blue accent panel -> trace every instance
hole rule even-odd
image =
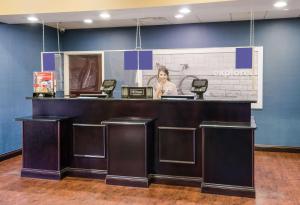
[[[137,70],[138,68],[138,52],[136,51],[125,51],[124,54],[124,69],[127,70]]]
[[[53,53],[43,53],[43,70],[46,71],[54,71],[55,69],[55,54]]]
[[[142,70],[152,70],[153,64],[153,56],[152,51],[139,51],[139,69]]]
[[[236,68],[239,69],[248,69],[252,68],[252,48],[236,48]]]
[[[42,46],[42,27],[39,25],[9,25],[0,23],[0,37],[1,41],[0,46],[0,88],[1,92],[0,109],[0,154],[6,153],[17,149],[21,148],[21,124],[13,120],[17,117],[22,116],[31,115],[31,100],[25,100],[25,96],[32,96],[32,90],[33,76],[32,72],[36,71],[40,71],[40,62]],[[46,41],[45,45],[47,50],[50,51],[56,50],[56,47],[52,47],[52,45],[57,45],[56,40],[56,30],[46,27],[45,37]]]
[[[255,46],[264,46],[264,73],[263,92],[264,106],[263,110],[256,110],[252,113],[255,117],[258,127],[256,134],[255,142],[259,144],[265,144],[287,146],[300,146],[300,111],[299,107],[300,101],[300,94],[299,90],[300,84],[300,63],[299,59],[300,47],[300,18],[294,18],[292,19],[268,20],[255,21]],[[249,21],[243,21],[239,22],[231,22],[209,23],[177,25],[157,26],[147,26],[141,28],[142,44],[144,49],[183,48],[228,47],[237,47],[249,45]],[[64,50],[76,50],[135,49],[135,27],[128,28],[93,29],[79,30],[67,30],[63,36],[63,44]]]

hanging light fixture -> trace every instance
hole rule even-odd
[[[39,21],[40,20],[36,17],[34,16],[31,16],[27,17],[27,20],[34,23]]]

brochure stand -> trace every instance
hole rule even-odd
[[[54,72],[34,72],[33,75],[33,97],[55,97],[54,82]]]

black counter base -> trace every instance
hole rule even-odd
[[[22,168],[21,172],[21,176],[23,177],[38,178],[46,179],[59,180],[65,177],[67,169],[62,170],[58,171],[52,170],[32,169],[28,168]]]
[[[141,187],[148,188],[150,183],[149,182],[149,178],[145,177],[137,177],[125,176],[111,175],[107,175],[106,178],[106,184],[115,185],[128,186],[137,187]]]
[[[238,196],[244,197],[255,198],[255,192],[254,188],[250,187],[240,186],[226,185],[220,184],[206,183],[202,183],[201,190],[202,193],[219,194],[223,195]]]
[[[168,175],[164,175],[152,174],[151,177],[151,183],[172,185],[179,186],[200,187],[201,187],[202,178],[198,177],[177,176]]]
[[[67,175],[70,176],[75,177],[79,177],[95,179],[100,179],[104,180],[107,174],[107,170],[97,170],[91,169],[73,168],[68,168]]]

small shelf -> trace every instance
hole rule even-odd
[[[39,121],[54,122],[68,119],[71,117],[65,116],[24,116],[26,117],[21,117],[14,119],[17,121]]]
[[[153,121],[155,119],[151,119],[136,117],[123,117],[119,118],[113,118],[106,121],[102,121],[102,124],[124,124],[128,125],[133,124],[131,125],[136,125],[140,124],[145,125]]]
[[[232,129],[256,129],[256,124],[253,118],[251,121],[252,122],[229,122],[211,121],[204,121],[198,126],[201,128],[218,128],[227,129],[225,128]]]

